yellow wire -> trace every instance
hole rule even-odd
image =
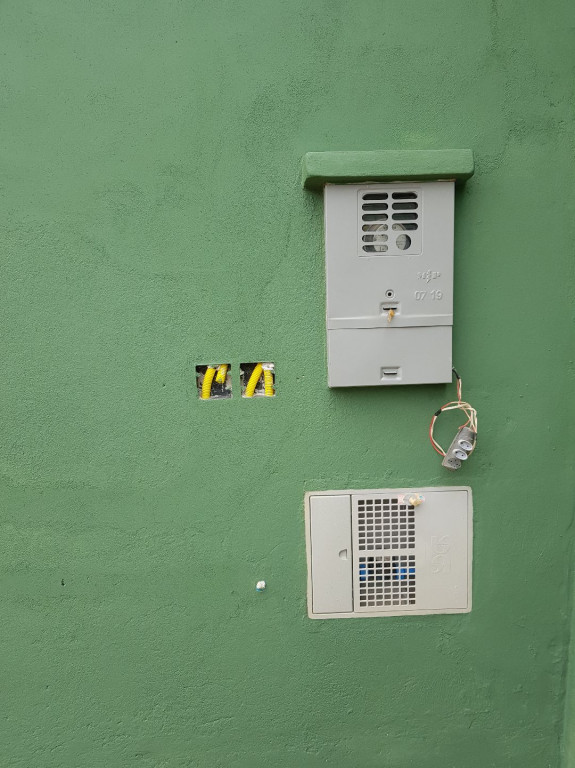
[[[268,369],[263,369],[264,381],[264,390],[265,396],[270,397],[274,397],[274,380],[272,371]]]
[[[201,399],[210,399],[211,393],[211,389],[216,370],[215,366],[208,366],[204,375],[201,392]]]
[[[254,368],[247,385],[245,391],[245,397],[253,397],[254,395],[257,384],[262,374],[263,369],[261,363],[258,363]]]
[[[228,366],[227,364],[223,364],[218,366],[217,373],[215,379],[216,383],[221,384],[225,384],[227,374]]]

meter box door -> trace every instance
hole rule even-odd
[[[472,497],[470,487],[435,487],[430,488],[351,491],[309,492],[305,497],[308,576],[308,614],[310,618],[338,618],[463,613],[471,611],[472,515]]]
[[[330,387],[398,385],[451,382],[452,373],[454,181],[341,184],[325,184],[325,218],[328,364],[328,382]]]

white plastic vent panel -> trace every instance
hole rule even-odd
[[[308,568],[308,615],[312,618],[338,618],[469,612],[471,608],[472,508],[471,489],[467,487],[426,488],[315,492],[307,493],[305,501]],[[414,505],[409,500],[423,497],[422,503]]]

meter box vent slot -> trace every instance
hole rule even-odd
[[[374,254],[401,255],[419,254],[421,250],[420,201],[419,191],[415,188],[397,192],[373,192],[359,191],[358,196],[360,231],[360,255]]]
[[[436,487],[389,490],[310,492],[305,497],[308,571],[308,615],[312,618],[337,618],[464,613],[471,610],[472,504],[471,491],[468,487]]]

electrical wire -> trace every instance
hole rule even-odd
[[[228,364],[222,364],[218,366],[216,375],[215,379],[216,383],[221,384],[225,384],[228,368]]]
[[[206,369],[203,380],[201,390],[201,399],[208,400],[211,396],[211,391],[213,380],[215,376],[216,372],[216,367],[209,365]]]
[[[258,383],[262,375],[263,369],[262,364],[258,363],[254,368],[249,379],[245,389],[244,396],[250,398],[254,396],[255,390]]]
[[[275,393],[274,390],[274,378],[272,370],[268,367],[263,367],[264,385],[264,395],[268,397],[273,397]]]
[[[436,420],[441,413],[453,410],[461,410],[467,418],[466,422],[459,428],[468,427],[477,434],[478,426],[477,411],[467,402],[462,400],[462,380],[454,367],[453,372],[456,378],[457,388],[457,400],[448,402],[436,411],[432,417],[429,428],[429,438],[433,448],[440,456],[445,456],[446,453],[439,443],[435,440],[433,432]]]

